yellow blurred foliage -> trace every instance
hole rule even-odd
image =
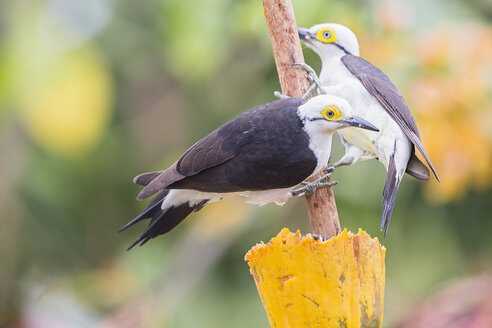
[[[470,188],[488,188],[492,183],[492,83],[492,70],[492,30],[486,26],[461,24],[460,27],[444,25],[415,34],[403,29],[404,25],[395,26],[389,22],[383,25],[380,37],[367,35],[364,31],[359,31],[361,47],[361,55],[382,68],[389,67],[399,69],[399,80],[393,80],[401,89],[419,126],[424,145],[440,177],[440,184],[432,177],[429,182],[424,184],[426,198],[438,202],[450,202],[458,200],[465,196]],[[379,9],[384,15],[390,10],[383,6]]]
[[[108,70],[102,59],[96,51],[87,46],[68,52],[59,54],[56,61],[51,61],[49,69],[45,69],[41,81],[37,81],[36,88],[30,88],[30,94],[24,94],[24,98],[20,100],[23,111],[23,116],[27,129],[34,140],[42,146],[61,155],[69,157],[79,157],[95,146],[105,129],[109,119],[111,104],[112,86]]]
[[[430,183],[425,184],[426,192],[430,199],[441,202],[447,202],[459,199],[464,196],[470,187],[481,188],[489,187],[492,182],[492,141],[491,128],[492,116],[491,81],[488,76],[492,70],[492,30],[477,26],[469,26],[458,30],[453,27],[444,26],[420,38],[415,43],[419,67],[416,75],[409,83],[406,94],[418,122],[424,143],[441,178],[441,183],[431,179]]]
[[[199,213],[200,218],[195,220],[194,221],[193,229],[200,232],[200,234],[210,237],[221,235],[226,233],[232,229],[235,228],[249,218],[250,218],[253,207],[245,204],[243,197],[231,197],[205,206]]]
[[[217,73],[227,48],[223,34],[229,32],[223,31],[221,21],[210,18],[219,13],[226,15],[230,9],[227,0],[211,0],[204,2],[198,1],[193,4],[194,10],[189,10],[189,3],[178,0],[162,1],[162,19],[163,31],[166,36],[166,42],[162,44],[164,56],[168,63],[168,68],[182,81],[205,83],[210,77]]]
[[[119,305],[135,296],[141,286],[138,277],[138,272],[133,271],[127,264],[122,261],[111,261],[105,263],[92,273],[94,274],[94,279],[93,284],[100,292],[104,297],[105,305],[110,306]]]

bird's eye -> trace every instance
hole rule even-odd
[[[336,42],[337,39],[335,34],[331,28],[326,27],[321,29],[316,33],[317,40],[318,39],[320,42],[325,43],[332,43]]]
[[[342,116],[342,114],[339,109],[335,106],[328,106],[321,111],[321,114],[326,120],[331,121],[335,121],[341,118]]]

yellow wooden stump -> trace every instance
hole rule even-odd
[[[345,230],[337,236],[327,241],[316,240],[309,234],[303,238],[299,231],[294,234],[285,228],[267,244],[257,244],[244,256],[248,262],[271,326],[276,328],[289,327],[382,327],[385,277],[385,247],[381,246],[377,238],[372,239],[368,234],[361,230],[356,235]]]

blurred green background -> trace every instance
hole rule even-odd
[[[134,200],[140,188],[130,182],[137,173],[165,168],[198,139],[241,112],[274,99],[272,94],[279,86],[260,0],[216,0],[200,1],[164,0],[133,1],[125,0],[14,0],[0,2],[0,327],[268,327],[268,322],[243,256],[249,248],[276,235],[284,227],[309,233],[304,200],[293,200],[283,207],[271,205],[260,208],[244,205],[240,198],[209,205],[168,234],[128,253],[125,249],[144,229],[144,223],[121,234],[115,232],[146,205]],[[488,0],[349,1],[293,0],[299,27],[335,21],[351,27],[361,42],[361,55],[383,69],[403,92],[419,124],[426,147],[442,180],[421,183],[407,176],[400,187],[388,239],[385,327],[395,327],[428,297],[451,282],[492,272],[492,3]],[[334,177],[340,184],[334,188],[342,226],[354,231],[360,227],[380,238],[381,197],[386,171],[375,160],[336,170]],[[305,49],[306,61],[319,71],[320,61],[311,50]],[[340,158],[342,151],[337,142],[333,157]]]

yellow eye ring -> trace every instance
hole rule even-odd
[[[341,118],[342,115],[339,109],[335,106],[328,106],[321,111],[321,114],[326,120],[331,121],[335,121]]]
[[[326,27],[321,29],[316,33],[316,35],[317,39],[321,42],[326,43],[333,43],[337,41],[337,40],[336,36],[334,32],[331,28]]]

